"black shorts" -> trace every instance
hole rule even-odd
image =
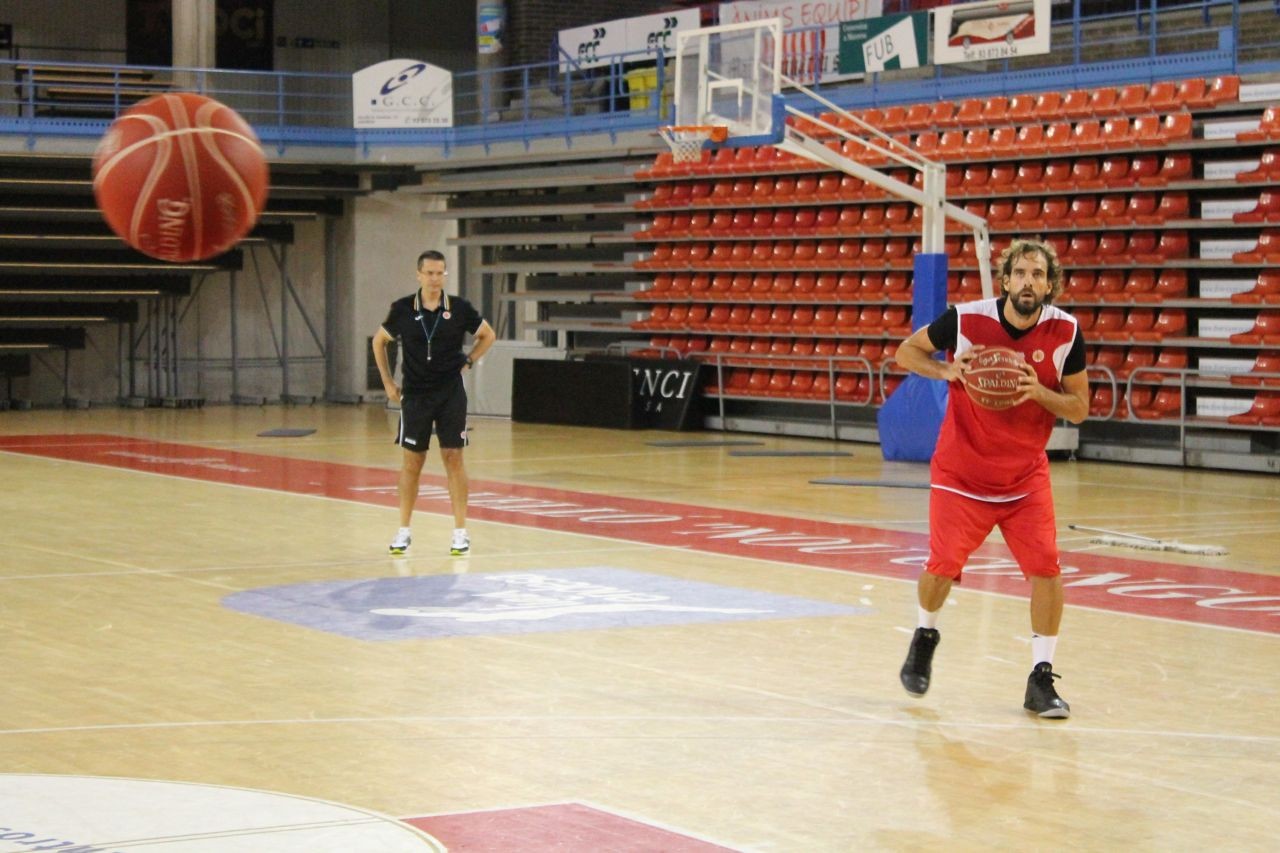
[[[429,449],[433,425],[441,448],[457,449],[467,446],[466,414],[467,410],[467,398],[464,386],[459,376],[459,381],[446,388],[427,392],[402,391],[400,421],[396,443],[411,451],[425,452]]]

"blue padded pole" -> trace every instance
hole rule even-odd
[[[882,455],[885,460],[927,461],[931,459],[947,402],[948,387],[946,383],[910,374],[878,411],[877,422]],[[914,261],[912,330],[918,330],[936,319],[946,309],[948,260],[947,254],[916,254]]]

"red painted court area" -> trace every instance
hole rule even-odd
[[[914,579],[927,553],[927,538],[922,534],[748,512],[496,482],[473,480],[469,515],[476,519],[580,534],[897,579]],[[391,507],[396,506],[396,474],[394,470],[288,458],[108,435],[77,434],[0,437],[0,451],[107,466],[114,468]],[[1063,568],[1069,605],[1275,634],[1280,632],[1280,577],[1083,553],[1063,553]],[[1026,595],[1026,585],[1006,548],[987,544],[974,555],[965,571],[965,587],[1005,594]],[[419,508],[448,515],[448,499],[443,477],[424,475]]]
[[[405,822],[425,831],[456,853],[505,853],[515,850],[554,850],[566,853],[653,853],[715,853],[731,849],[577,803],[406,818]]]

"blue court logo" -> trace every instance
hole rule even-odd
[[[464,575],[441,575],[307,583],[239,592],[223,598],[223,604],[234,610],[364,640],[385,640],[529,633],[869,613],[870,609],[741,589],[608,567]]]

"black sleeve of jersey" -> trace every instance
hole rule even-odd
[[[393,338],[398,338],[399,336],[397,319],[399,302],[398,300],[392,302],[387,315],[381,326],[386,333]]]
[[[1062,375],[1066,377],[1086,370],[1086,350],[1082,332],[1077,328],[1076,335],[1064,363]]]
[[[483,319],[475,307],[468,301],[466,301],[462,319],[462,323],[463,327],[468,333],[473,334],[479,329]]]
[[[927,334],[930,341],[936,350],[947,351],[954,351],[956,347],[958,338],[958,314],[956,307],[950,307],[927,327]]]

